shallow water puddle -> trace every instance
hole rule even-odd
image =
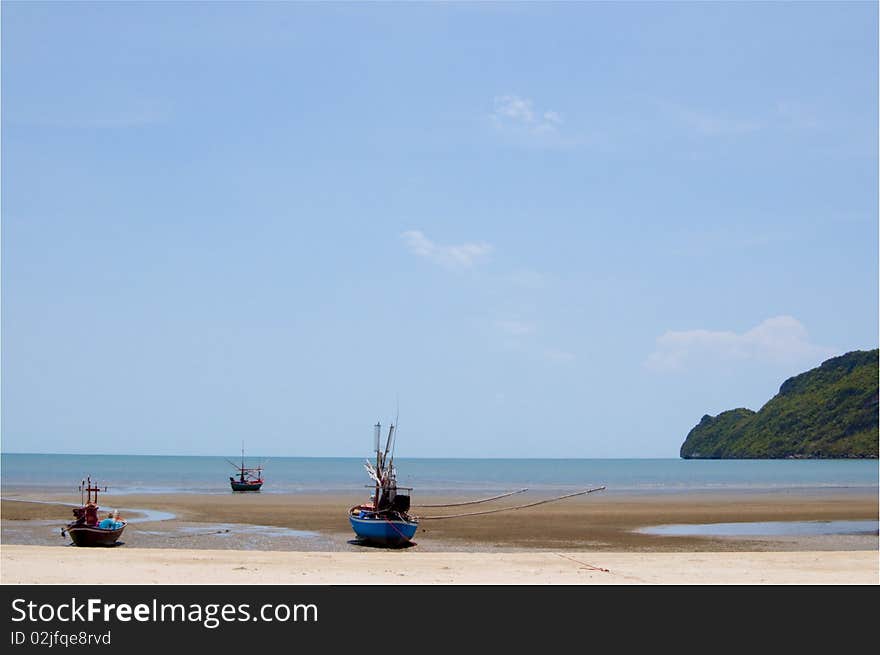
[[[138,517],[130,518],[123,517],[126,523],[139,523],[171,520],[177,517],[175,514],[163,511],[139,508],[117,508],[121,514],[130,512],[143,515]],[[52,505],[59,505],[71,507],[81,507],[75,503],[55,501],[46,501],[22,498],[10,497],[2,497],[2,500]],[[100,512],[108,512],[113,510],[110,508],[102,507]],[[58,523],[60,520],[51,520],[46,523]],[[31,521],[32,526],[37,522]]]
[[[880,523],[876,520],[834,520],[830,521],[786,521],[718,523],[710,524],[671,524],[647,527],[634,530],[639,533],[663,536],[804,536],[827,535],[877,535]]]
[[[299,530],[284,527],[246,524],[231,524],[222,523],[218,524],[206,524],[195,526],[176,527],[176,530],[183,533],[202,534],[253,534],[271,537],[303,537],[307,538],[318,537],[319,533],[309,531]]]

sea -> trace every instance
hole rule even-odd
[[[880,490],[880,467],[877,460],[687,460],[675,458],[657,459],[472,459],[402,458],[395,460],[399,485],[414,488],[413,495],[512,491],[527,487],[530,491],[562,493],[603,486],[606,494],[655,494],[705,492],[826,493],[831,491],[869,493]],[[178,493],[229,494],[229,479],[236,471],[226,458],[217,456],[87,455],[77,454],[24,454],[2,453],[0,460],[0,488],[5,496],[12,491],[76,492],[81,481],[89,476],[114,494]],[[264,465],[264,482],[261,493],[278,494],[350,493],[363,490],[370,483],[361,458],[270,457],[245,459],[246,466]]]

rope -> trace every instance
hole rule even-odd
[[[525,492],[529,488],[524,488],[519,490],[488,498],[477,500],[457,503],[441,504],[435,504],[413,505],[413,507],[426,508],[430,508],[451,507],[475,504],[491,501]]]
[[[373,517],[380,518],[389,524],[402,539],[402,540],[406,542],[410,541],[410,538],[399,529],[387,516],[383,515],[380,517],[375,512]],[[406,521],[401,515],[401,520]]]
[[[191,533],[180,535],[170,535],[164,538],[172,539],[193,537],[200,536],[204,536],[218,534],[224,534],[232,532],[228,529],[224,529],[222,530],[218,530],[196,533]]]
[[[586,563],[564,554],[560,553],[554,553],[563,558],[565,558],[577,563],[588,569],[603,572],[610,572],[610,570],[608,569],[596,566]]]
[[[518,506],[488,510],[477,512],[449,515],[433,516],[419,517],[420,520],[434,520],[456,518],[470,516],[482,515],[506,511],[511,511],[531,507],[556,501],[572,497],[583,495],[597,491],[604,490],[605,486],[556,497]]]
[[[177,535],[171,535],[163,536],[163,538],[168,539],[175,539],[186,538],[219,534],[226,534],[232,532],[228,528],[223,530],[217,530],[204,532],[192,533]]]
[[[410,538],[405,535],[396,525],[385,516],[381,517],[399,534],[402,539],[406,542],[410,541]]]

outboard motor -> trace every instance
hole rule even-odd
[[[408,512],[410,508],[410,496],[401,494],[396,494],[391,504],[391,508],[396,511],[404,513]]]

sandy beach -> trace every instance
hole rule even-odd
[[[500,585],[651,584],[697,585],[712,584],[766,584],[861,585],[878,584],[878,555],[874,551],[643,553],[584,552],[448,553],[403,551],[339,552],[328,553],[304,552],[115,548],[105,550],[6,545],[2,546],[3,584],[288,584],[329,585],[371,584],[492,584]]]
[[[120,546],[108,549],[72,548],[59,531],[70,515],[69,498],[11,490],[3,492],[0,572],[3,584],[31,583],[52,584],[99,581],[108,583],[327,584],[820,584],[878,584],[878,535],[874,534],[844,534],[717,536],[662,536],[638,531],[657,525],[789,521],[829,521],[878,519],[878,498],[870,492],[748,493],[628,495],[593,494],[532,508],[478,517],[432,520],[427,517],[450,513],[450,509],[413,509],[422,519],[413,547],[394,550],[368,548],[354,542],[345,511],[359,499],[343,495],[256,494],[104,495],[102,509],[121,508],[129,523]],[[422,503],[455,502],[459,497],[423,498]]]

